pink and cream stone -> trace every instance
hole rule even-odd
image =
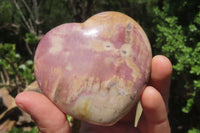
[[[93,16],[83,23],[69,23],[58,26],[47,33],[40,42],[37,48],[34,60],[35,74],[39,85],[43,93],[50,99],[64,112],[76,118],[98,125],[112,125],[125,115],[135,104],[138,100],[143,89],[147,84],[150,73],[150,67],[152,56],[149,41],[141,27],[131,18],[121,13],[115,12],[104,12]]]

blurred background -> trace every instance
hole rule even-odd
[[[114,0],[0,0],[0,133],[38,133],[35,123],[31,120],[29,116],[16,107],[14,100],[15,96],[26,88],[27,89],[37,88],[34,75],[33,64],[34,53],[39,41],[45,33],[54,27],[64,23],[77,22],[84,22],[86,19],[95,14],[104,11],[117,11],[125,13],[135,19],[144,29],[150,41],[152,47],[153,55],[161,54],[167,56],[171,61],[173,65],[173,75],[170,93],[169,110],[169,117],[172,133],[200,133],[200,0]],[[76,130],[78,129],[77,122],[70,117],[71,125]]]

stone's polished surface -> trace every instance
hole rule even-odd
[[[149,41],[141,27],[131,18],[121,13],[115,12],[103,12],[93,16],[83,23],[70,23],[61,25],[48,32],[41,40],[37,48],[34,61],[35,73],[37,81],[43,93],[48,97],[64,112],[77,118],[94,124],[107,126],[112,125],[125,115],[135,104],[138,100],[143,89],[148,81],[150,73],[150,67],[152,56]]]

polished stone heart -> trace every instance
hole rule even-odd
[[[149,41],[141,27],[131,18],[121,13],[115,12],[103,12],[93,16],[83,23],[69,23],[58,26],[47,33],[40,42],[37,48],[34,61],[35,73],[38,83],[43,93],[50,99],[64,112],[76,118],[98,125],[111,125],[115,123],[127,113],[135,104],[138,100],[143,89],[147,84],[150,73],[150,67],[152,56]]]

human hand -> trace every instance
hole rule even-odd
[[[134,128],[134,117],[135,109],[133,109],[121,120],[114,125],[109,127],[98,126],[83,122],[82,123],[80,131],[82,133],[111,133],[109,132],[118,133],[162,133],[170,133],[170,128],[168,120],[167,111],[167,105],[169,94],[169,90],[172,71],[172,66],[169,60],[166,57],[158,55],[160,56],[155,56],[152,60],[152,66],[151,71],[150,84],[144,90],[141,96],[141,103],[143,108],[143,112],[138,124],[138,128]],[[65,114],[54,105],[48,98],[41,94],[36,92],[23,92],[18,94],[16,98],[16,104],[23,110],[31,115],[31,116],[36,122],[39,128],[42,133],[70,133],[70,127]]]

